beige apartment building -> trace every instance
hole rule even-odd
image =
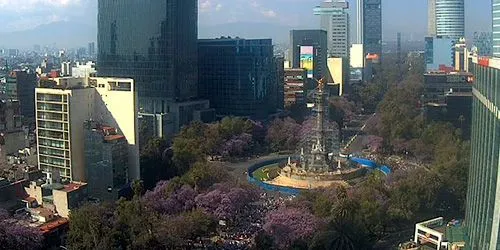
[[[128,174],[128,179],[132,180],[140,178],[139,159],[137,110],[137,95],[133,79],[89,77],[78,78],[72,77],[52,78],[53,83],[36,89],[36,119],[39,168],[55,182],[68,181],[87,182],[84,142],[85,138],[84,125],[86,121],[96,121],[117,128],[118,132],[126,137],[129,163]]]

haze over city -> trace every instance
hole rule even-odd
[[[0,250],[96,250],[147,250],[188,249],[229,250],[500,250],[500,0],[0,0]]]
[[[199,0],[199,37],[206,38],[225,36],[258,37],[263,38],[268,37],[273,39],[275,43],[287,43],[288,36],[287,29],[313,28],[317,26],[320,18],[313,16],[312,8],[319,3],[313,0]],[[48,44],[57,43],[65,47],[73,47],[86,45],[78,40],[95,40],[97,32],[97,0],[0,0],[0,20],[3,24],[0,28],[0,35],[9,36],[11,32],[15,33],[11,40],[0,39],[0,46],[11,46],[15,44],[24,48],[31,47],[25,40],[32,40],[29,34],[18,32],[20,31],[36,29],[36,34],[44,37]],[[421,0],[382,0],[384,26],[383,35],[384,41],[396,41],[396,32],[402,32],[404,41],[422,41],[426,33],[427,1]],[[487,1],[475,0],[466,0],[466,33],[469,37],[475,32],[486,31],[491,28],[491,9]],[[50,30],[58,36],[64,32],[57,32],[58,28],[64,31],[65,35],[69,37],[67,41],[59,41],[52,36],[48,35]],[[351,20],[356,20],[356,1],[349,1]],[[351,30],[356,30],[355,22],[351,21]]]

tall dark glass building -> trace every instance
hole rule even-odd
[[[289,57],[291,61],[292,68],[303,68],[307,70],[307,77],[310,79],[314,78],[316,79],[320,79],[326,75],[328,71],[327,65],[328,51],[328,40],[327,31],[323,30],[290,30],[290,45],[291,45]]]
[[[469,169],[465,224],[467,228],[467,249],[475,250],[490,249],[500,249],[500,134],[500,89],[498,85],[500,78],[500,59],[492,59],[474,57],[470,66],[470,71],[475,77],[475,82],[473,86],[472,128],[471,133],[471,161]]]
[[[382,0],[363,0],[363,35],[364,53],[367,54],[368,53],[382,55]]]
[[[199,51],[199,67],[200,93],[202,97],[210,100],[211,107],[215,109],[218,116],[226,116],[230,115],[257,118],[266,118],[268,114],[275,111],[277,104],[271,102],[276,100],[276,96],[277,75],[273,50],[272,39],[255,39],[249,40],[237,38],[223,38],[216,39],[202,39],[198,41]]]
[[[37,82],[37,77],[34,72],[17,70],[11,72],[7,78],[5,87],[7,99],[15,101],[19,101],[20,105],[20,114],[24,117],[25,121],[34,121],[35,115],[35,103],[34,98],[35,94],[35,90]]]
[[[135,80],[139,97],[139,106],[142,112],[168,112],[168,102],[178,102],[187,101],[197,97],[197,17],[197,0],[98,0],[98,54],[97,67],[99,76],[130,77]]]

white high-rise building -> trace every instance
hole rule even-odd
[[[328,55],[330,57],[341,57],[348,61],[350,46],[350,27],[349,14],[347,11],[349,4],[344,0],[338,0],[334,1],[326,1],[322,3],[314,9],[314,14],[321,16],[321,29],[327,31]]]
[[[357,30],[356,39],[358,44],[363,44],[363,0],[357,0],[357,21],[356,26],[357,24]]]
[[[52,79],[55,83],[53,87],[36,88],[36,118],[39,168],[43,170],[53,181],[74,181],[87,182],[84,142],[84,122],[92,120],[117,128],[118,132],[126,137],[128,148],[128,174],[129,180],[138,179],[140,174],[139,163],[137,108],[137,93],[136,93],[133,79],[86,77],[80,78],[65,77]]]
[[[428,36],[432,37],[436,36],[437,32],[436,31],[436,0],[428,0]]]
[[[446,37],[454,39],[459,39],[465,37],[465,13],[464,0],[436,0],[435,6],[436,34],[437,36]]]

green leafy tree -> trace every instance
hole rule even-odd
[[[145,189],[149,189],[153,188],[158,181],[168,179],[178,174],[172,161],[173,154],[172,150],[169,149],[168,144],[165,139],[161,138],[152,138],[146,145],[142,150],[140,156],[141,174],[141,178],[144,182]]]
[[[127,244],[118,240],[114,240],[118,232],[113,231],[115,222],[113,212],[115,208],[113,204],[106,203],[102,205],[87,205],[72,211],[69,218],[71,222],[68,237],[68,247],[71,249],[112,249],[116,247],[119,248],[122,246]]]
[[[206,155],[203,153],[207,150],[204,150],[204,140],[205,130],[207,129],[207,125],[200,122],[194,122],[188,126],[184,127],[181,131],[178,136],[176,136],[173,142],[172,149],[173,147],[173,160],[176,167],[179,175],[186,173],[194,163],[198,161],[202,161],[206,160]]]
[[[197,190],[204,190],[208,188],[217,183],[221,183],[226,181],[230,179],[229,174],[226,169],[218,165],[213,164],[205,162],[199,162],[194,164],[194,166],[180,179],[185,183],[190,185]]]

